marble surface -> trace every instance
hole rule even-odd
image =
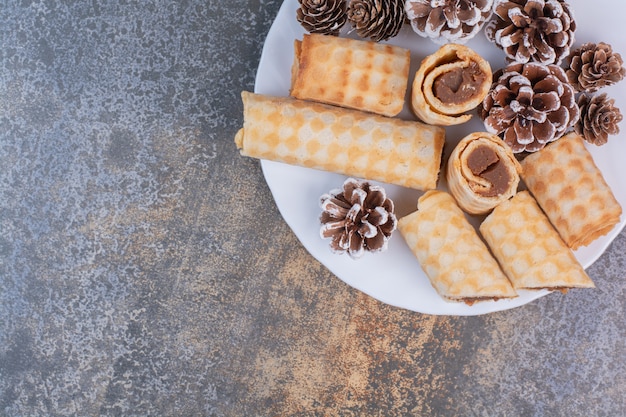
[[[551,294],[522,308],[476,317],[434,317],[387,306],[343,284],[305,252],[277,211],[257,161],[239,157],[232,140],[242,121],[239,91],[252,88],[264,38],[281,1],[112,0],[9,0],[0,5],[0,400],[0,416],[120,415],[225,416],[325,415],[626,416],[626,232],[622,232],[607,251],[588,271],[599,287],[595,290]]]

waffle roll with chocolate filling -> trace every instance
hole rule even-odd
[[[586,147],[582,137],[572,132],[553,142],[539,151],[529,155],[521,162],[523,169],[522,179],[567,245],[573,249],[588,245],[599,237],[605,235],[619,223],[622,209]]]
[[[463,302],[470,305],[478,301],[503,299],[517,297],[516,292],[492,255],[451,195],[439,190],[430,190],[418,198],[418,210],[398,220],[398,229],[439,295],[448,301]]]
[[[434,189],[437,185],[446,131],[440,127],[427,125],[419,122],[386,117],[359,111],[286,97],[275,97],[244,92],[242,93],[243,107],[243,128],[236,133],[235,142],[242,155],[343,174],[352,177],[374,180],[420,190]]]
[[[305,34],[302,41],[296,40],[294,44],[294,61],[292,66],[290,95],[299,99],[309,100],[376,113],[387,116],[395,116],[402,111],[405,101],[410,65],[410,50],[386,44],[317,34]]]
[[[489,63],[483,58],[471,49],[465,46],[456,44],[446,44],[422,61],[412,83],[411,102],[411,108],[415,115],[426,123],[445,126],[461,124],[468,121],[472,116],[467,112],[477,107],[488,93],[492,83],[492,72]]]
[[[528,191],[521,191],[512,198],[498,205],[485,219],[479,227],[480,232],[511,282],[516,289],[527,289],[532,290],[545,289],[566,291],[570,288],[593,288],[594,284],[577,260],[572,252],[560,237],[535,200]]]
[[[446,175],[449,190],[463,210],[471,214],[484,214],[488,212],[500,203],[515,195],[520,179],[519,174],[522,168],[510,148],[498,136],[485,132],[474,132],[462,139],[454,149],[447,162]]]

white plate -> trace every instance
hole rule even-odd
[[[261,161],[263,172],[282,216],[308,251],[338,277],[351,286],[385,303],[423,313],[441,315],[477,315],[521,306],[548,293],[544,291],[535,292],[521,291],[519,297],[513,300],[487,301],[468,306],[464,304],[446,302],[436,293],[400,234],[396,231],[392,237],[387,251],[383,253],[367,253],[360,260],[353,260],[346,255],[337,255],[330,252],[327,241],[319,237],[319,196],[341,186],[346,177],[340,175],[268,161]],[[285,0],[267,36],[256,77],[255,92],[278,96],[287,96],[290,86],[290,70],[293,59],[293,41],[302,38],[304,30],[296,20],[297,0]],[[575,47],[586,42],[607,42],[626,57],[626,38],[622,29],[623,17],[626,13],[626,4],[609,0],[570,0],[577,26]],[[608,143],[602,147],[588,146],[621,206],[626,207],[626,186],[619,180],[626,178],[626,138],[618,136],[610,137]],[[420,61],[437,50],[437,44],[415,35],[409,25],[405,25],[400,34],[388,42],[412,50],[410,83]],[[589,267],[603,252],[626,224],[622,215],[621,223],[608,234],[590,245],[575,252],[577,258],[585,268]],[[382,184],[396,204],[397,216],[401,217],[415,210],[420,192],[387,184]],[[482,32],[466,44],[491,62],[494,71],[505,65],[503,52],[488,42]],[[482,122],[476,117],[464,125],[446,129],[447,141],[444,158],[448,155],[455,143],[471,131],[485,131]],[[603,90],[617,101],[618,108],[626,110],[626,81]],[[400,117],[416,120],[406,106]],[[603,277],[597,276],[592,278],[600,285]],[[341,36],[355,36],[346,33],[345,27]],[[446,187],[440,179],[440,188]]]

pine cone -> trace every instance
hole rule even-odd
[[[315,33],[338,36],[340,28],[346,23],[347,19],[345,1],[343,0],[298,0],[301,7],[297,10],[296,15],[298,22],[310,33]]]
[[[494,73],[494,82],[489,93],[485,99],[479,112],[488,132],[500,135],[515,153],[538,151],[548,143],[559,138],[579,120],[579,109],[576,102],[574,89],[568,82],[564,69],[555,65],[545,65],[537,63],[513,64]]]
[[[344,182],[342,190],[334,190],[320,198],[320,204],[323,211],[320,217],[321,227],[320,232],[321,238],[331,238],[330,246],[332,251],[336,253],[347,253],[353,258],[359,258],[366,250],[375,252],[385,250],[389,239],[397,224],[393,202],[387,198],[384,188],[350,178]]]
[[[559,64],[563,58],[568,55],[573,42],[576,25],[566,0],[512,0],[510,1],[500,1],[496,6],[494,12],[497,17],[486,26],[486,36],[498,46],[503,49],[509,62],[515,61],[520,63],[533,62],[539,62],[545,64]]]
[[[459,43],[467,41],[476,35],[492,14],[493,0],[442,0],[434,2],[430,0],[407,0],[405,4],[407,16],[411,23],[413,30],[420,36],[429,38],[438,43],[452,42]]]
[[[614,53],[610,45],[602,42],[598,44],[592,43],[587,43],[571,53],[569,67],[566,72],[569,80],[576,90],[582,92],[596,92],[602,87],[612,85],[623,79],[626,74],[626,70],[623,66],[623,61],[619,53]]]
[[[404,0],[351,0],[347,9],[348,20],[354,27],[358,36],[362,38],[368,38],[375,42],[383,41],[396,36],[399,32],[405,20]]]
[[[607,94],[602,94],[591,97],[582,93],[578,100],[581,115],[579,120],[574,127],[575,132],[581,136],[588,142],[597,145],[602,145],[606,143],[608,139],[608,135],[614,135],[619,133],[619,128],[618,123],[622,121],[622,115],[619,109],[614,106],[615,100],[607,98]]]

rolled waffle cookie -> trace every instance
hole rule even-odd
[[[492,72],[489,63],[474,51],[466,46],[455,44],[446,44],[433,54],[423,59],[413,81],[411,96],[411,110],[423,121],[430,124],[446,126],[460,124],[469,120],[472,116],[466,113],[478,106],[489,92],[492,82]]]
[[[593,288],[594,284],[576,259],[573,253],[562,240],[534,199],[527,191],[521,191],[512,198],[498,205],[485,219],[479,228],[480,232],[511,282],[516,289],[545,289],[565,291],[570,288]]]
[[[599,237],[608,233],[620,220],[622,209],[593,160],[591,155],[585,146],[582,137],[574,133],[570,133],[540,150],[526,157],[521,163],[523,169],[522,178],[537,201],[567,245],[573,249],[588,245]]]
[[[416,122],[380,116],[369,113],[290,98],[266,96],[243,91],[242,96],[244,111],[244,123],[234,140],[242,155],[343,174],[348,176],[379,181],[422,190],[436,188],[445,138],[445,129]]]
[[[500,203],[515,195],[519,183],[521,167],[511,150],[498,136],[484,132],[476,132],[470,134],[461,140],[454,149],[448,160],[446,171],[446,177],[449,189],[461,208],[471,214],[484,214],[488,212]]]
[[[295,40],[290,95],[296,98],[321,102],[375,113],[387,116],[395,116],[402,111],[405,101],[410,63],[410,50],[386,44],[317,34],[305,34],[302,41]]]
[[[425,193],[418,201],[418,210],[398,220],[398,229],[416,257],[435,290],[445,299],[449,301],[465,302],[470,305],[477,301],[517,297],[516,292],[489,251],[454,200],[447,192],[432,190]]]

